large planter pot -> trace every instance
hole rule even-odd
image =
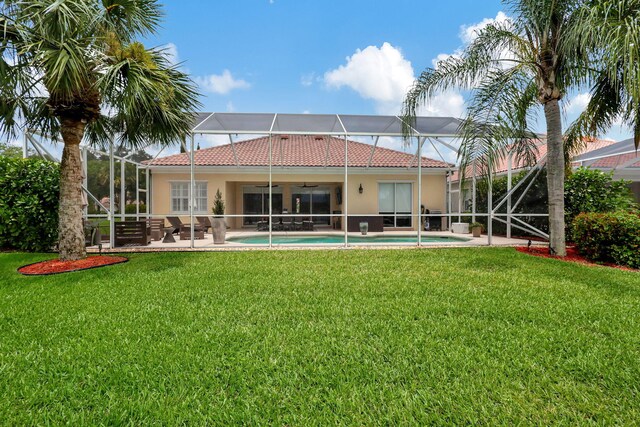
[[[367,235],[368,229],[368,222],[360,222],[359,225],[360,231],[362,235]]]
[[[481,237],[482,227],[473,227],[472,229],[472,233],[473,237]]]
[[[212,224],[213,238],[214,244],[224,244],[226,235],[226,224],[224,218],[214,218]]]

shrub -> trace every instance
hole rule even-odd
[[[608,213],[584,213],[577,215],[573,222],[573,229],[576,246],[579,252],[590,260],[604,262],[613,262],[617,264],[629,266],[633,268],[640,268],[640,214],[619,211]]]
[[[629,181],[613,179],[613,172],[607,173],[598,170],[581,167],[568,177],[565,184],[565,211],[568,224],[580,213],[593,212],[599,213],[632,210],[635,206],[634,198],[628,186]]]
[[[127,204],[125,207],[125,213],[128,214],[136,214],[136,204]],[[139,206],[139,213],[146,213],[146,205],[142,202]]]
[[[35,158],[31,159],[11,158],[0,156],[0,188],[2,188],[2,197],[0,197],[0,247],[16,249],[26,251],[49,251],[56,244],[58,233],[59,165],[53,162]]]

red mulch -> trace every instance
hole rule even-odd
[[[580,255],[575,247],[567,247],[567,254],[565,258],[549,254],[549,248],[545,246],[532,246],[529,248],[525,246],[520,246],[515,248],[519,252],[541,257],[557,259],[569,262],[573,262],[586,265],[594,266],[594,265],[610,267],[628,271],[639,271],[629,267],[608,263],[595,263]]]
[[[111,265],[128,261],[127,258],[120,256],[106,256],[101,255],[97,256],[91,256],[84,259],[73,261],[61,261],[57,259],[49,260],[27,265],[19,268],[18,272],[24,275],[48,275],[83,270]]]

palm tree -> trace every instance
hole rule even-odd
[[[640,0],[613,1],[593,0],[589,6],[580,10],[580,19],[585,30],[582,34],[575,36],[570,42],[578,49],[582,49],[586,54],[596,52],[594,60],[600,65],[593,72],[591,98],[585,110],[575,122],[568,128],[567,137],[577,148],[584,136],[601,134],[606,132],[611,126],[618,122],[626,125],[633,130],[636,150],[640,147],[640,67],[638,63],[640,56]]]
[[[487,175],[491,173],[491,165],[508,155],[523,157],[530,161],[535,150],[532,125],[535,120],[535,109],[542,105],[546,122],[547,178],[549,205],[550,250],[561,256],[566,256],[564,211],[565,148],[563,140],[560,102],[569,89],[585,84],[591,73],[589,57],[571,42],[584,28],[581,13],[587,2],[578,0],[504,0],[511,18],[505,22],[495,22],[478,31],[475,38],[459,56],[452,56],[438,63],[435,69],[427,69],[418,78],[406,97],[403,109],[406,123],[411,123],[419,106],[439,91],[456,88],[472,90],[466,118],[461,126],[462,141],[459,156],[462,170],[475,161]]]
[[[195,86],[187,76],[170,63],[162,50],[146,48],[134,39],[155,32],[162,14],[156,0],[0,0],[0,31],[4,32],[0,50],[0,133],[15,134],[20,128],[37,130],[52,137],[60,135],[64,143],[61,165],[59,220],[59,257],[63,260],[75,260],[86,256],[82,223],[81,160],[79,145],[83,138],[94,144],[107,144],[115,134],[121,145],[138,148],[148,145],[148,141],[161,145],[171,144],[184,138],[190,130],[192,115],[198,104]]]

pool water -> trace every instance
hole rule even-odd
[[[315,235],[274,235],[272,238],[272,244],[280,245],[311,244],[344,244],[344,235]],[[412,243],[417,244],[417,235],[373,236],[348,236],[348,243],[352,244],[367,243],[374,244],[397,243]],[[230,242],[245,244],[269,244],[269,239],[268,235],[257,235],[255,236],[233,237],[226,239]],[[453,236],[423,236],[420,241],[424,243],[448,243],[467,242],[469,239]]]

